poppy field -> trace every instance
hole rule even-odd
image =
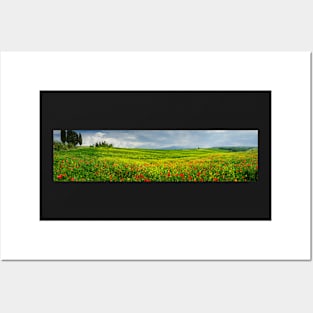
[[[145,183],[158,182],[179,182],[200,183],[213,182],[211,183],[226,182],[256,182],[258,179],[258,152],[257,148],[252,148],[235,151],[231,149],[219,148],[171,150],[139,149],[126,148],[88,147],[76,147],[78,148],[67,150],[53,151],[53,178],[54,182],[109,182],[113,183],[130,182],[141,182]]]

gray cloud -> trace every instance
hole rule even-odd
[[[105,141],[112,144],[116,147],[139,148],[167,148],[172,146],[185,148],[227,146],[258,146],[258,130],[96,130],[94,131],[78,130],[82,135],[83,141],[83,145],[88,146],[100,141]],[[54,131],[54,140],[60,140],[60,131]]]

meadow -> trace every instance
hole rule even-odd
[[[67,150],[53,151],[53,180],[56,182],[146,182],[212,182],[216,183],[221,182],[255,182],[258,178],[258,148],[240,149],[217,148],[199,149],[170,150],[136,149],[97,147],[78,147],[73,149]]]

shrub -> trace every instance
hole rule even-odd
[[[68,145],[65,144],[61,142],[54,141],[53,144],[53,150],[59,151],[62,150],[68,150]]]

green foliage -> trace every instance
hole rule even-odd
[[[216,148],[206,149],[165,150],[133,149],[114,148],[107,149],[107,146],[101,146],[97,143],[97,150],[93,147],[83,147],[66,151],[58,150],[54,150],[54,181],[127,182],[244,182],[253,182],[258,180],[258,149],[234,152]]]
[[[61,142],[54,141],[53,144],[53,150],[57,151],[64,150],[68,150],[68,145],[65,144]]]
[[[67,146],[68,149],[72,149],[76,147],[74,143],[68,143]]]

